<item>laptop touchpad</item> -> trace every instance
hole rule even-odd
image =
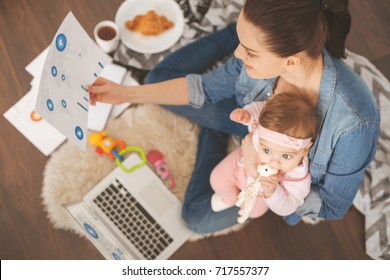
[[[139,196],[149,207],[153,209],[155,215],[163,216],[169,209],[173,204],[169,197],[159,188],[164,187],[161,183],[159,185],[156,181],[151,181],[141,192],[140,190]]]

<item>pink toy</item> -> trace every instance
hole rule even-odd
[[[167,165],[163,159],[164,157],[162,153],[160,151],[156,150],[150,150],[147,154],[147,161],[154,166],[156,172],[163,181],[167,183],[170,186],[170,190],[174,188],[174,180],[172,176],[169,171],[169,169]]]

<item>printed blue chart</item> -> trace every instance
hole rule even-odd
[[[113,60],[100,49],[88,35],[71,12],[70,12],[63,21],[54,38],[45,61],[41,78],[35,111],[70,140],[83,150],[86,150],[87,141],[86,137],[87,133],[88,112],[89,106],[89,94],[87,90],[87,85],[93,83],[105,66]]]
[[[71,203],[65,206],[66,209],[77,222],[83,229],[86,235],[91,241],[99,250],[106,259],[116,260],[127,259],[132,259],[132,257],[113,235],[109,229],[103,224],[99,221],[95,215],[85,203],[84,201],[78,201],[80,202]]]

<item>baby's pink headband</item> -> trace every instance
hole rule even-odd
[[[265,128],[258,124],[254,131],[252,139],[253,143],[255,147],[256,151],[258,151],[259,143],[259,137],[265,140],[290,149],[300,150],[309,146],[311,142],[311,138],[302,139],[298,138],[291,137],[287,135]]]

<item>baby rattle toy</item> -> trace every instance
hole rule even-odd
[[[105,154],[116,161],[116,164],[126,172],[131,172],[137,168],[142,166],[146,164],[146,160],[145,153],[142,148],[134,146],[126,147],[125,142],[121,140],[115,140],[111,137],[107,137],[106,130],[101,132],[94,132],[89,136],[88,140],[91,145],[96,146],[95,151],[100,155]],[[142,162],[131,167],[127,168],[121,163],[124,159],[123,155],[132,151],[138,152],[141,158]]]
[[[123,157],[119,155],[119,152],[125,148],[126,146],[124,141],[120,140],[119,141],[107,136],[106,130],[101,132],[95,132],[90,135],[88,139],[90,144],[96,147],[95,151],[100,155],[104,154],[104,153],[109,157],[113,159],[117,158],[121,161],[123,161]]]
[[[253,208],[255,204],[257,199],[258,193],[263,191],[260,181],[260,177],[267,177],[271,175],[276,174],[278,170],[273,169],[266,164],[263,165],[259,165],[257,169],[259,176],[245,188],[239,193],[238,198],[235,205],[242,208],[238,212],[239,216],[237,219],[238,223],[244,223],[249,217],[249,215]]]
[[[147,161],[152,165],[153,165],[155,170],[158,175],[170,188],[171,189],[173,189],[175,184],[174,181],[173,176],[170,174],[169,169],[167,165],[163,159],[164,157],[162,153],[160,151],[156,150],[150,150],[147,154]]]

